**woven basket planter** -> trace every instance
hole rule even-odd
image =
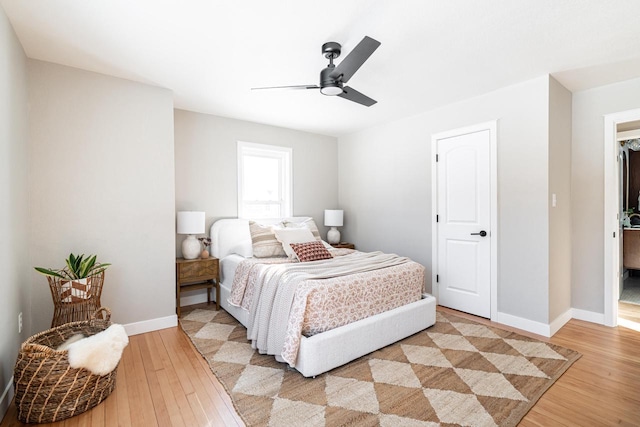
[[[93,374],[84,368],[76,369],[69,366],[67,350],[61,351],[54,350],[69,338],[80,333],[86,336],[92,336],[107,329],[110,325],[110,310],[101,307],[92,315],[90,320],[68,323],[42,332],[31,337],[22,344],[14,370],[15,403],[19,421],[27,423],[48,423],[62,420],[84,412],[97,405],[110,395],[115,387],[117,368],[108,374],[102,376]],[[98,316],[101,312],[105,313],[104,319],[99,319]]]
[[[97,274],[84,279],[80,279],[73,281],[50,276],[47,277],[54,305],[54,313],[51,324],[51,328],[71,322],[85,321],[90,319],[91,316],[101,305],[100,299],[104,282],[105,271],[102,271]]]

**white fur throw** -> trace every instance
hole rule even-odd
[[[128,337],[123,326],[119,324],[112,324],[109,328],[99,333],[72,343],[68,348],[68,357],[69,363],[72,368],[84,368],[97,375],[105,375],[114,370],[120,360],[123,350],[129,342]]]
[[[85,335],[78,333],[80,334],[76,334],[69,338],[55,349],[58,351],[61,351],[68,350],[69,346],[75,342],[76,342],[82,339],[86,338]]]

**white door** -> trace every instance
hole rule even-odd
[[[485,127],[479,130],[457,134],[455,132],[434,137],[436,156],[435,171],[436,187],[435,207],[436,221],[436,254],[434,266],[438,301],[440,305],[487,318],[491,317],[491,228],[492,224],[491,211],[491,130]]]

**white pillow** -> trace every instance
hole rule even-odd
[[[316,241],[316,239],[309,228],[305,227],[293,228],[277,229],[273,230],[277,240],[280,242],[285,253],[291,258],[296,256],[290,245],[292,243],[303,243]]]
[[[320,232],[313,218],[310,218],[300,222],[283,221],[285,228],[302,228],[304,227],[309,229],[317,240],[321,240]]]

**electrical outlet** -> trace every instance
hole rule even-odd
[[[18,316],[18,333],[21,334],[23,325],[22,318],[22,312],[20,312]]]

